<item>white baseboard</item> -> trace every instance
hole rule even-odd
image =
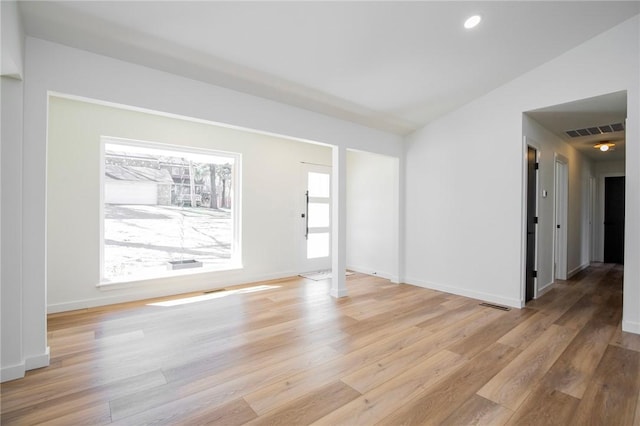
[[[382,278],[387,279],[393,283],[400,283],[399,276],[387,273],[383,271],[378,271],[368,268],[357,266],[347,266],[346,270],[347,269],[356,272],[368,275],[374,276],[378,276]]]
[[[330,291],[330,295],[335,298],[339,298],[344,297],[348,295],[348,291],[345,287],[345,289],[341,289],[336,291],[335,292],[333,288]]]
[[[158,288],[158,283],[151,280],[134,283],[129,287],[118,284],[116,289],[109,286],[102,286],[98,288],[105,293],[99,297],[59,303],[52,303],[47,306],[47,314],[56,313],[121,303],[147,299],[201,291],[208,291],[232,286],[286,278],[298,275],[293,271],[283,271],[278,273],[249,275],[234,273],[230,273],[223,276],[218,275],[214,279],[210,276],[198,277],[192,275],[186,279],[182,278],[179,283],[172,285],[164,285]]]
[[[12,366],[2,367],[0,370],[0,383],[2,383],[13,380],[19,379],[24,377],[26,372],[25,363],[24,362]]]
[[[554,283],[553,281],[546,284],[537,290],[536,298],[539,298],[550,290],[552,289]]]
[[[640,334],[640,324],[639,322],[635,322],[624,320],[622,322],[622,331],[636,334]]]
[[[416,286],[462,296],[489,302],[492,303],[517,308],[519,309],[524,307],[524,302],[520,300],[508,298],[488,293],[481,292],[435,283],[425,281],[412,278],[406,278],[404,283]]]
[[[0,383],[23,378],[25,375],[26,371],[46,367],[50,365],[50,349],[48,346],[44,353],[26,358],[23,362],[15,365],[0,368]]]
[[[590,266],[590,262],[588,262],[575,268],[568,272],[567,277],[567,279],[569,279],[576,275],[578,273]]]
[[[25,368],[27,371],[39,368],[46,367],[50,365],[50,348],[46,347],[45,353],[34,356],[29,357],[25,359]]]

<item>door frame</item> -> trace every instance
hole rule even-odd
[[[295,229],[298,250],[296,270],[300,273],[305,273],[331,269],[332,251],[331,233],[332,225],[332,204],[333,190],[331,182],[333,178],[332,170],[332,166],[323,164],[304,162],[300,162],[299,183],[299,188],[297,198],[299,200],[297,204],[298,211],[296,216],[299,220]],[[307,190],[307,179],[308,173],[315,171],[329,174],[330,179],[329,192],[329,256],[315,259],[308,259],[306,255],[307,251],[305,233],[308,212],[306,210],[306,199],[305,194]]]
[[[598,228],[597,221],[598,214],[597,213],[597,189],[598,185],[597,181],[597,177],[591,175],[589,178],[589,240],[589,264],[597,259],[597,246],[598,236],[597,232]]]
[[[597,179],[598,190],[597,191],[597,210],[598,214],[596,228],[597,243],[595,249],[595,253],[594,260],[600,262],[604,262],[604,205],[605,187],[604,189],[605,178],[610,177],[619,177],[626,176],[626,172],[606,172],[598,174]],[[626,200],[626,192],[625,194],[625,202]],[[626,223],[626,215],[625,217],[625,225]]]
[[[528,191],[528,148],[533,148],[536,152],[536,162],[540,164],[542,150],[539,143],[527,136],[523,136],[522,159],[522,187],[521,234],[521,279],[520,302],[522,308],[526,303],[527,261],[527,223],[528,203],[527,199]],[[539,219],[539,214],[540,204],[539,200],[540,186],[540,170],[536,169],[536,207],[535,214]],[[534,270],[538,270],[538,254],[539,240],[538,223],[536,226],[534,256]],[[535,277],[533,281],[534,285],[533,298],[535,299],[539,296],[538,287],[538,279]]]
[[[555,153],[554,158],[554,193],[553,250],[552,276],[554,281],[557,279],[566,280],[567,276],[568,234],[568,208],[569,186],[569,174],[568,159],[560,154]],[[558,172],[560,167],[562,173]]]
[[[598,202],[597,208],[598,213],[597,232],[598,240],[594,260],[600,262],[604,262],[604,235],[605,231],[604,227],[605,191],[605,178],[612,177],[626,177],[626,172],[604,172],[606,173],[599,174],[597,178],[599,188],[598,189]],[[626,209],[625,212],[625,234],[626,232],[626,226],[627,222],[626,215]],[[627,200],[626,193],[626,188],[625,191],[625,204]]]

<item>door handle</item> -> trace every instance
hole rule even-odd
[[[303,216],[305,219],[305,239],[308,240],[309,230],[309,217],[308,219],[309,213],[309,191],[307,190],[305,194],[306,199],[305,214],[304,212]]]

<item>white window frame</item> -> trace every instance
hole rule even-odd
[[[177,145],[107,136],[101,136],[99,168],[100,178],[99,217],[99,239],[100,243],[99,252],[99,280],[97,287],[175,277],[186,275],[209,273],[243,268],[242,261],[242,225],[241,220],[242,190],[242,154],[233,152],[182,145]],[[231,230],[232,234],[231,255],[228,263],[218,266],[213,266],[196,269],[168,270],[162,274],[154,274],[134,276],[120,280],[109,280],[105,278],[104,269],[104,226],[105,172],[105,148],[107,144],[117,144],[145,148],[159,149],[167,151],[207,155],[222,157],[228,157],[234,161],[231,178],[233,183],[231,190],[232,203],[231,214]]]

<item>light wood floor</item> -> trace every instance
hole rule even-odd
[[[621,332],[621,266],[595,265],[571,280],[557,283],[551,291],[522,310],[503,311],[478,305],[480,301],[405,285],[394,285],[382,279],[357,274],[348,278],[349,297],[337,300],[327,297],[328,283],[295,278],[232,289],[237,292],[213,292],[175,306],[151,305],[159,299],[48,316],[51,367],[29,372],[25,378],[1,385],[2,424],[167,424],[241,424],[398,425],[402,424],[569,425],[640,425],[640,336]]]

